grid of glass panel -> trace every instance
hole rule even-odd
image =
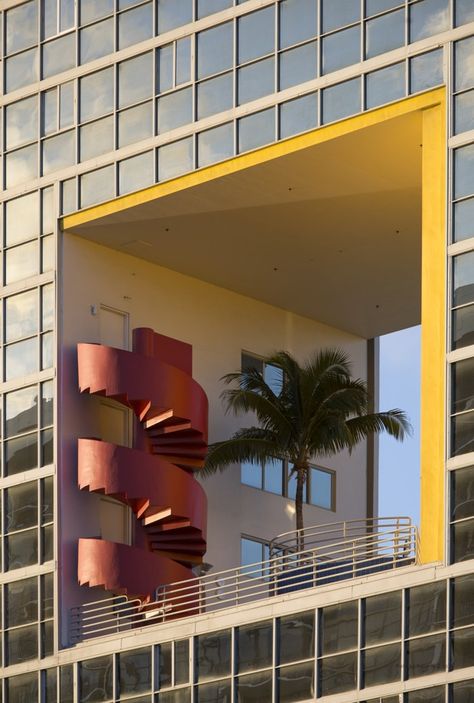
[[[44,702],[107,702],[128,700],[143,703],[224,703],[233,700],[245,703],[291,703],[357,689],[369,689],[384,684],[407,681],[449,670],[458,670],[474,665],[474,575],[465,575],[446,581],[432,582],[401,591],[396,591],[240,626],[176,641],[98,657],[56,669],[41,672]],[[446,688],[442,686],[406,693],[405,702],[445,701]],[[6,684],[10,703],[21,699],[15,697],[20,686],[38,686],[38,673],[9,678]],[[473,693],[473,681],[453,684],[452,701],[459,703],[471,700],[462,696]],[[77,699],[72,697],[72,683],[76,679],[78,688]],[[440,698],[423,698],[427,692]]]

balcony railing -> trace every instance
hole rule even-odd
[[[168,621],[216,611],[291,592],[355,578],[368,576],[379,572],[416,564],[418,560],[418,530],[408,517],[378,518],[326,524],[280,535],[270,544],[270,558],[264,561],[158,587],[154,601],[144,604],[139,600],[129,600],[123,595],[91,602],[71,610],[71,638],[74,642]]]

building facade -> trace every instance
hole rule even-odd
[[[2,147],[2,336],[1,611],[2,700],[9,703],[112,701],[187,703],[330,700],[334,703],[423,701],[474,702],[474,467],[474,3],[467,0],[0,0]],[[419,548],[413,531],[396,522],[389,546],[373,541],[376,564],[359,559],[354,534],[331,563],[354,570],[339,581],[331,571],[309,577],[305,560],[290,586],[278,580],[289,566],[271,538],[292,530],[294,521],[292,468],[279,464],[241,468],[202,482],[188,476],[199,463],[205,441],[225,438],[239,425],[220,405],[221,375],[253,363],[272,381],[276,371],[261,361],[268,352],[285,347],[302,360],[314,349],[335,345],[350,353],[354,372],[377,393],[377,336],[418,323],[422,325],[421,532]],[[377,517],[377,445],[372,440],[312,468],[304,506],[307,526],[363,520],[365,535],[385,535]],[[133,466],[133,477],[157,457],[138,455],[160,422],[151,444],[176,467],[160,490],[193,497],[173,513],[173,533],[163,538],[161,521],[169,518],[153,483],[131,481],[125,501],[121,484],[93,483],[95,467],[109,462],[86,449],[111,446],[116,467]],[[151,531],[157,559],[210,575],[192,583],[188,612],[157,593],[149,611],[120,594],[141,595]],[[179,442],[162,440],[171,425],[161,412],[169,407],[152,385],[161,372],[178,400]],[[203,487],[208,501],[206,565],[200,567],[205,531]],[[101,379],[87,375],[105,348]],[[79,347],[93,347],[91,361],[81,360]],[[208,396],[209,433],[202,418]],[[181,580],[173,565],[167,582]],[[214,601],[199,601],[211,589]]]

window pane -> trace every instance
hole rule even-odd
[[[474,37],[470,37],[455,43],[455,90],[458,91],[474,87],[474,67],[473,63],[474,51]]]
[[[275,28],[274,7],[270,6],[259,11],[242,16],[238,20],[238,62],[243,63],[270,53],[274,51],[275,35]]]
[[[175,677],[175,685],[177,685],[189,682],[190,655],[189,648],[189,640],[183,640],[175,642],[175,669],[174,673]]]
[[[279,44],[280,48],[284,48],[311,38],[317,34],[317,3],[312,0],[281,0],[279,7],[280,16],[279,29]]]
[[[43,45],[42,50],[42,77],[46,78],[56,74],[70,69],[74,67],[76,62],[75,49],[75,33],[58,38]]]
[[[109,151],[112,151],[114,147],[114,117],[110,116],[80,127],[80,161],[86,161]]]
[[[6,54],[13,53],[37,43],[38,39],[38,29],[37,1],[33,0],[11,9],[5,13],[5,30]]]
[[[60,20],[60,31],[64,31],[71,28],[75,25],[75,6],[74,0],[60,0],[59,10]]]
[[[357,655],[354,651],[350,653],[329,657],[319,660],[319,681],[320,695],[324,696],[350,690],[356,688],[357,676]]]
[[[269,460],[265,462],[264,471],[264,490],[274,493],[278,495],[283,495],[283,469],[282,460]]]
[[[474,129],[474,91],[471,91],[454,97],[454,133],[459,134],[469,130]]]
[[[38,252],[38,241],[33,242],[7,250],[5,257],[5,271],[6,283],[11,283],[28,277],[37,274],[39,269]]]
[[[26,703],[29,701],[36,701],[38,698],[38,677],[37,672],[33,672],[17,676],[11,677],[5,681],[7,694],[9,703]]]
[[[158,149],[158,179],[161,181],[176,177],[193,169],[193,143],[192,138],[188,138],[163,146]]]
[[[474,409],[474,359],[467,359],[459,362],[452,365],[452,412],[461,412]]]
[[[468,667],[474,665],[474,628],[469,628],[465,630],[452,632],[451,649],[451,659],[453,668],[456,669]]]
[[[371,645],[378,644],[392,640],[400,639],[401,635],[401,591],[370,597],[365,600],[365,645]]]
[[[204,17],[232,6],[233,3],[232,0],[197,0],[197,15],[198,19]]]
[[[41,134],[44,136],[56,132],[58,128],[58,103],[57,94],[58,96],[57,88],[53,88],[53,89],[46,91],[41,94]]]
[[[327,607],[322,609],[321,618],[321,640],[322,654],[327,654],[356,647],[357,645],[357,633],[358,613],[357,602],[354,601]]]
[[[279,699],[280,703],[291,703],[295,701],[312,700],[314,697],[314,666],[311,661],[310,663],[283,667],[277,670],[279,694]]]
[[[236,635],[238,650],[238,672],[241,673],[272,666],[273,638],[273,625],[272,621],[268,621],[239,627]]]
[[[124,13],[120,14],[118,18],[119,38],[119,49],[122,49],[150,38],[153,36],[153,7],[151,2]]]
[[[201,167],[230,158],[234,153],[233,135],[234,131],[232,122],[213,129],[202,132],[198,135],[198,167]],[[242,482],[247,482],[242,479]]]
[[[474,301],[474,252],[469,252],[453,258],[453,306],[463,305]]]
[[[223,682],[212,683],[199,686],[196,691],[197,703],[230,703],[231,699],[231,685],[230,681],[221,681]],[[161,703],[163,703],[163,695],[160,696]]]
[[[38,148],[37,143],[6,155],[6,184],[7,188],[13,187],[22,183],[35,179],[38,174]]]
[[[405,10],[402,9],[395,12],[375,18],[366,23],[366,58],[370,58],[385,52],[395,49],[404,45],[405,41]]]
[[[377,647],[366,650],[363,654],[364,668],[364,681],[366,687],[389,682],[400,680],[401,672],[401,648],[400,644],[394,644],[386,646]]]
[[[455,178],[454,197],[459,198],[474,193],[474,144],[454,150],[454,174]]]
[[[38,558],[37,529],[33,529],[17,533],[5,538],[7,569],[12,570],[37,564]]]
[[[268,671],[244,676],[240,676],[237,680],[237,694],[239,703],[272,703],[272,672]]]
[[[175,129],[191,122],[193,118],[192,107],[192,87],[182,90],[167,94],[157,99],[157,130],[159,134]]]
[[[41,480],[41,511],[40,520],[43,525],[53,521],[54,515],[54,496],[53,479],[51,476]],[[48,575],[44,577],[45,580],[44,587],[52,590],[52,575],[51,578],[51,584],[50,584]],[[50,614],[44,617],[53,617],[52,611]]]
[[[260,61],[241,68],[238,71],[238,102],[241,104],[255,100],[275,91],[275,77],[274,58],[268,58]]]
[[[197,38],[197,73],[199,79],[215,73],[231,68],[233,63],[233,30],[232,23],[229,22],[217,27],[198,33]]]
[[[29,141],[36,140],[38,131],[38,103],[37,96],[34,96],[9,105],[5,108],[6,132],[6,148],[9,149]]]
[[[74,81],[59,86],[60,103],[59,122],[59,128],[62,129],[73,125],[75,121],[74,116]]]
[[[228,73],[202,82],[197,85],[197,118],[202,119],[208,116],[233,108],[233,77],[232,73]]]
[[[35,468],[38,464],[37,435],[34,433],[10,440],[5,443],[5,471],[6,475],[11,475]]]
[[[95,203],[112,199],[115,195],[115,175],[114,166],[111,165],[81,176],[80,183],[80,198],[82,207],[86,207]]]
[[[450,472],[451,486],[451,520],[457,520],[469,517],[474,516],[474,467],[469,467]]]
[[[454,627],[458,627],[468,625],[474,623],[474,574],[468,574],[468,575],[457,577],[452,581],[452,623]]]
[[[191,22],[193,18],[192,0],[181,0],[178,2],[175,0],[158,0],[158,32],[163,33],[175,28]]]
[[[275,120],[274,109],[273,108],[242,118],[238,122],[238,151],[242,152],[257,148],[275,140]]]
[[[152,119],[153,106],[151,101],[120,112],[118,116],[118,143],[119,147],[123,147],[129,144],[149,138],[153,135],[153,117]]]
[[[114,106],[113,101],[113,68],[108,68],[84,77],[80,79],[80,120],[85,121],[112,111]]]
[[[416,92],[423,91],[441,84],[444,82],[443,76],[442,53],[441,49],[413,57],[410,61],[410,92]]]
[[[408,593],[408,613],[407,628],[410,636],[420,635],[445,628],[446,622],[446,583],[444,582],[429,584],[411,588]]]
[[[459,348],[474,344],[474,305],[470,305],[453,311],[452,318],[452,333],[453,341],[452,345],[453,349]]]
[[[146,187],[154,183],[154,152],[150,151],[125,160],[119,163],[119,195]]]
[[[258,488],[263,488],[263,477],[262,466],[260,465],[249,462],[241,462],[241,481],[243,484]]]
[[[359,0],[322,0],[322,31],[327,32],[360,20],[360,4]]]
[[[366,77],[366,108],[369,109],[402,98],[405,94],[405,64],[401,63],[368,74]]]
[[[38,331],[38,290],[34,289],[18,295],[7,297],[5,303],[5,338],[7,342],[31,335]]]
[[[290,499],[295,500],[296,496],[297,478],[295,473],[292,473],[293,465],[289,465],[289,473],[287,481],[287,495]],[[306,502],[307,498],[307,482],[305,482],[303,489],[303,501]]]
[[[6,601],[5,606],[5,624],[7,628],[18,626],[34,622],[38,619],[38,584],[37,577],[11,582],[5,585],[5,595]]]
[[[356,26],[332,35],[330,35],[322,39],[322,73],[326,74],[337,70],[360,61],[360,26]]]
[[[435,687],[432,687],[410,692],[406,696],[406,703],[445,703],[446,697],[445,686],[439,686]]]
[[[38,371],[38,338],[33,338],[24,341],[9,345],[5,351],[6,380],[10,380],[17,377]]]
[[[451,454],[455,456],[474,451],[474,412],[470,412],[452,418],[451,429]]]
[[[317,77],[317,46],[316,41],[303,46],[281,53],[279,57],[279,89],[282,90],[313,79]]]
[[[6,658],[9,666],[38,658],[37,624],[13,630],[6,633]]]
[[[422,0],[421,2],[417,2],[410,5],[410,41],[413,42],[449,29],[450,24],[449,19],[449,0]]]
[[[220,632],[207,635],[202,635],[197,637],[196,654],[197,658],[198,680],[199,682],[231,674],[231,634],[230,630],[225,630]]]
[[[39,200],[39,193],[36,192],[11,200],[6,203],[6,233],[5,244],[9,246],[37,236],[40,231]]]
[[[263,546],[261,542],[243,537],[241,539],[241,565],[244,566],[256,564],[260,563],[262,560],[262,556]],[[256,568],[246,571],[247,576],[256,577],[260,577],[260,571]]]
[[[455,7],[455,14],[456,16],[455,20],[456,26],[458,26],[469,22],[474,21],[474,7],[472,4],[471,0],[456,0]]]
[[[360,111],[361,107],[360,84],[360,79],[356,78],[323,90],[322,96],[323,124],[344,118]]]
[[[38,525],[38,488],[36,480],[28,483],[9,488],[6,492],[6,529],[7,533],[13,532]]]
[[[317,95],[315,93],[280,104],[280,140],[308,130],[317,126]]]
[[[113,671],[113,663],[112,656],[110,655],[84,661],[79,664],[80,702],[83,703],[106,701],[112,698]]]
[[[156,74],[157,92],[163,92],[172,89],[174,86],[174,45],[170,44],[163,47],[158,48],[156,56]]]
[[[112,13],[114,8],[114,0],[80,0],[80,23],[84,24],[88,23]]]
[[[75,131],[73,130],[49,138],[43,141],[43,147],[42,151],[43,159],[43,175],[71,166],[75,163]]]
[[[79,43],[80,41],[80,63],[84,64],[111,53],[114,51],[114,20],[111,18],[92,25],[80,30]]]
[[[176,42],[176,81],[177,85],[191,81],[191,37],[186,37]]]
[[[408,651],[407,649],[408,662],[407,669],[409,678],[432,674],[440,671],[444,671],[446,667],[446,638],[444,633],[441,634],[408,641]]]
[[[14,391],[5,395],[5,436],[9,437],[35,429],[38,425],[38,394],[37,385]]]
[[[376,14],[403,4],[403,0],[365,0],[365,15],[368,17],[372,15]]]
[[[452,562],[460,562],[465,560],[474,558],[474,520],[467,520],[453,525],[451,532],[451,540]]]
[[[280,618],[278,627],[279,647],[279,663],[285,663],[305,659],[314,656],[314,626],[315,620],[313,611],[310,612],[297,614]]]
[[[5,60],[6,72],[6,91],[7,93],[28,85],[38,80],[38,50],[35,48],[9,58]]]
[[[119,654],[118,659],[119,690],[121,696],[133,694],[143,693],[151,690],[151,649],[145,648]]]

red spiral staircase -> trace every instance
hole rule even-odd
[[[149,600],[157,587],[176,580],[193,577],[192,567],[201,562],[206,548],[206,523],[207,505],[205,493],[193,474],[203,466],[207,448],[208,404],[204,391],[192,377],[192,347],[144,328],[134,330],[132,352],[94,344],[78,344],[79,387],[81,392],[108,397],[133,410],[136,420],[134,447],[128,448],[93,439],[79,439],[78,454],[78,484],[81,489],[108,495],[129,506],[137,518],[134,545],[125,545],[98,539],[80,539],[79,544],[78,577],[80,585],[101,586],[109,591]]]

